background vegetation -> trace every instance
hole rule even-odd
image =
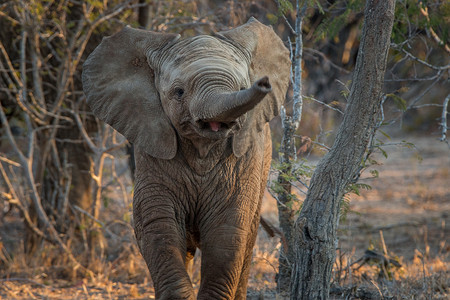
[[[95,119],[86,106],[80,79],[82,62],[105,36],[112,34],[127,24],[149,30],[180,33],[184,36],[208,34],[242,24],[252,15],[272,26],[289,47],[295,49],[292,27],[296,18],[296,3],[287,1],[39,1],[0,1],[0,137],[0,206],[1,210],[0,271],[1,280],[0,295],[28,298],[27,289],[38,289],[30,295],[56,292],[48,286],[78,287],[81,295],[94,295],[96,287],[101,297],[115,297],[114,292],[136,298],[151,294],[148,274],[136,247],[131,227],[132,179],[126,141],[109,127]],[[422,135],[434,137],[432,143],[447,142],[449,87],[449,59],[450,5],[445,1],[400,0],[396,4],[396,13],[385,83],[379,134],[372,140],[361,166],[361,177],[379,176],[378,164],[400,146],[416,148],[413,136]],[[360,39],[364,4],[362,0],[320,1],[308,1],[303,24],[303,117],[295,138],[297,161],[294,169],[281,175],[294,185],[288,202],[283,204],[294,217],[298,214],[317,158],[326,153],[332,144],[346,104]],[[437,249],[409,249],[411,265],[401,263],[403,270],[397,267],[378,230],[377,242],[362,246],[373,252],[345,253],[338,249],[333,281],[335,295],[361,297],[393,296],[394,282],[419,284],[417,296],[427,298],[448,294],[448,212],[439,218]],[[270,244],[264,234],[255,251],[255,268],[250,287],[269,298],[277,293],[275,276],[282,251],[278,240]],[[272,122],[274,152],[274,179],[283,169],[278,154],[283,130],[279,118]],[[449,177],[448,152],[444,153],[436,182]],[[357,194],[370,187],[365,181],[356,181],[347,191]],[[354,218],[352,206],[349,195],[344,202],[343,217]],[[266,210],[270,220],[277,224],[274,199]],[[396,198],[375,182],[383,182],[381,178],[371,183],[386,198]],[[341,221],[341,236],[352,230],[350,223]],[[365,263],[359,270],[353,270],[351,257]],[[292,92],[287,95],[286,111],[292,113]],[[284,187],[274,182],[270,191],[275,195]],[[199,268],[194,266],[194,283],[198,284]],[[425,198],[434,193],[429,188],[422,194]],[[448,191],[441,198],[448,201],[450,197]],[[272,267],[264,270],[261,260]],[[428,262],[434,272],[425,271]],[[390,187],[393,193],[403,187]],[[408,289],[401,290],[408,297]]]

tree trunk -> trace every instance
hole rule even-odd
[[[281,174],[289,174],[292,169],[290,154],[295,149],[288,149],[290,143],[286,141],[286,137],[293,137],[295,130],[292,125],[292,123],[285,119],[284,124],[284,131],[282,144],[283,148],[281,160],[284,164],[285,168],[281,169],[277,181],[283,192],[278,193],[278,199],[277,203],[279,224],[281,230],[282,230],[286,243],[282,243],[279,253],[279,261],[278,274],[276,275],[277,287],[277,292],[280,297],[287,298],[290,291],[290,282],[292,266],[294,259],[294,246],[293,231],[295,219],[295,212],[289,204],[292,200],[292,187],[291,182],[285,179]]]
[[[390,41],[390,37],[393,23],[395,0],[366,0],[365,19],[359,52],[353,78],[353,82],[344,119],[338,131],[335,142],[331,150],[320,162],[313,175],[306,199],[299,217],[296,221],[294,234],[295,242],[295,258],[291,280],[291,299],[327,299],[329,293],[331,274],[334,261],[337,238],[336,231],[338,226],[340,202],[346,187],[358,175],[360,164],[370,138],[374,133],[382,99],[381,93]]]
[[[276,277],[278,298],[288,298],[290,291],[290,281],[292,270],[292,265],[295,258],[293,232],[295,220],[295,212],[292,208],[293,196],[291,182],[283,176],[292,172],[292,165],[296,159],[295,139],[294,135],[300,123],[301,119],[303,102],[302,93],[302,60],[303,48],[302,29],[303,19],[305,16],[308,2],[304,2],[301,8],[298,0],[297,3],[297,12],[295,26],[295,49],[293,55],[293,79],[294,83],[293,90],[293,99],[292,116],[288,116],[283,106],[281,113],[283,131],[283,136],[280,149],[281,155],[280,160],[282,167],[278,176],[278,183],[282,189],[278,196],[277,206],[278,210],[278,216],[280,224],[280,228],[284,234],[286,243],[283,243],[280,252],[278,273]]]

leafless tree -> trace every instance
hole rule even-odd
[[[2,192],[2,198],[20,209],[28,229],[24,244],[28,253],[34,253],[44,240],[57,245],[68,255],[74,267],[90,272],[76,260],[75,255],[90,249],[92,256],[101,255],[103,244],[97,233],[99,229],[94,219],[98,219],[101,202],[102,176],[105,160],[113,150],[124,144],[123,139],[117,139],[111,129],[99,124],[86,108],[80,82],[80,71],[85,52],[94,43],[92,38],[102,25],[113,20],[120,24],[120,17],[135,6],[134,1],[93,1],[89,2],[67,1],[10,1],[2,4],[0,12],[2,28],[0,44],[0,109],[1,129],[5,138],[1,142],[5,152],[0,154],[0,169],[5,186]],[[78,241],[69,246],[69,240],[74,238]]]

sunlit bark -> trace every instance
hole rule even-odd
[[[291,299],[328,299],[332,268],[335,257],[336,244],[337,240],[336,234],[339,218],[339,211],[340,203],[346,187],[354,178],[358,174],[361,161],[370,138],[373,134],[379,116],[380,106],[382,99],[382,87],[394,16],[395,0],[378,1],[374,0],[366,0],[365,19],[356,66],[353,76],[353,82],[344,119],[340,127],[334,144],[330,151],[320,162],[315,171],[299,217],[296,221],[295,236],[295,257],[291,283]]]

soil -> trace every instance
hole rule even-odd
[[[349,211],[339,227],[339,248],[337,252],[338,257],[333,276],[333,285],[338,284],[342,286],[349,285],[349,265],[354,270],[363,262],[369,262],[366,251],[370,249],[387,258],[395,259],[401,266],[395,274],[399,280],[406,277],[415,279],[431,275],[434,269],[435,273],[443,274],[439,280],[443,280],[444,289],[431,298],[446,299],[450,291],[450,239],[450,146],[434,136],[408,137],[406,143],[400,139],[392,139],[383,148],[386,152],[387,158],[381,153],[371,156],[379,164],[369,167],[362,175],[358,182],[370,186],[370,190],[360,189],[360,195],[349,194],[350,204]],[[266,299],[275,299],[276,284],[274,277],[276,266],[272,253],[276,253],[280,246],[279,242],[268,242],[270,240],[265,232],[260,232],[254,260],[258,262],[250,279],[250,287],[257,287],[260,292],[252,291],[252,299],[259,299],[260,295],[264,295]],[[274,198],[268,197],[263,204],[262,215],[277,224],[276,205]],[[381,295],[370,296],[374,289],[373,285],[364,296],[359,295],[354,291],[335,299],[379,299]],[[377,277],[373,269],[373,263],[363,264],[359,277]],[[427,269],[422,267],[424,274],[415,274],[417,265],[429,264]],[[409,298],[423,299],[421,297],[405,296]],[[336,277],[341,274],[346,280]],[[266,267],[260,265],[265,261]],[[371,174],[378,174],[377,178]],[[356,290],[354,282],[352,287]],[[404,295],[402,290],[399,294]],[[392,294],[396,292],[383,293]]]
[[[341,225],[342,233],[340,237],[342,248],[350,250],[356,249],[356,256],[363,249],[373,244],[382,251],[382,237],[388,251],[402,257],[407,261],[413,259],[416,250],[431,256],[439,255],[450,250],[449,238],[450,234],[450,149],[447,144],[440,142],[434,137],[421,137],[413,139],[414,148],[410,148],[398,145],[392,150],[387,147],[388,158],[379,160],[382,164],[373,168],[379,172],[379,178],[369,178],[359,181],[371,185],[372,190],[362,192],[360,197],[351,197],[351,211],[346,222]]]
[[[371,186],[371,190],[361,190],[360,195],[350,194],[350,210],[339,226],[339,248],[337,254],[338,258],[333,276],[334,298],[339,299],[379,299],[381,296],[367,294],[356,296],[359,288],[349,282],[349,273],[361,274],[360,278],[366,278],[367,284],[373,283],[380,293],[386,295],[379,281],[375,284],[369,269],[352,269],[348,266],[356,267],[366,260],[358,260],[367,256],[366,250],[370,249],[396,260],[403,268],[402,272],[392,271],[394,277],[404,285],[413,277],[424,278],[435,273],[442,274],[438,288],[429,292],[430,299],[448,299],[450,288],[450,266],[449,262],[450,244],[450,147],[433,136],[422,136],[408,139],[415,145],[411,147],[400,146],[400,140],[388,142],[395,145],[385,147],[388,157],[379,154],[375,159],[381,164],[372,167],[362,175],[360,182]],[[154,293],[150,280],[146,277],[138,282],[125,279],[121,281],[114,281],[101,276],[92,280],[63,281],[47,280],[41,276],[26,279],[19,271],[17,276],[7,276],[0,280],[0,299],[135,299],[154,298]],[[249,299],[276,299],[276,290],[275,279],[280,242],[278,238],[271,238],[260,228],[249,283]],[[274,199],[268,196],[264,201],[261,214],[276,226],[277,222],[276,204]],[[193,280],[195,286],[198,286],[198,266],[194,265]],[[354,290],[352,296],[345,296],[345,287]],[[372,169],[377,170],[379,178],[373,178],[370,173]],[[407,266],[420,265],[422,269],[417,270]],[[421,297],[409,296],[404,299],[422,299]],[[412,289],[417,286],[413,284],[404,288]],[[2,231],[9,225],[2,223]],[[428,282],[423,279],[419,285]],[[396,294],[391,291],[386,294]]]

